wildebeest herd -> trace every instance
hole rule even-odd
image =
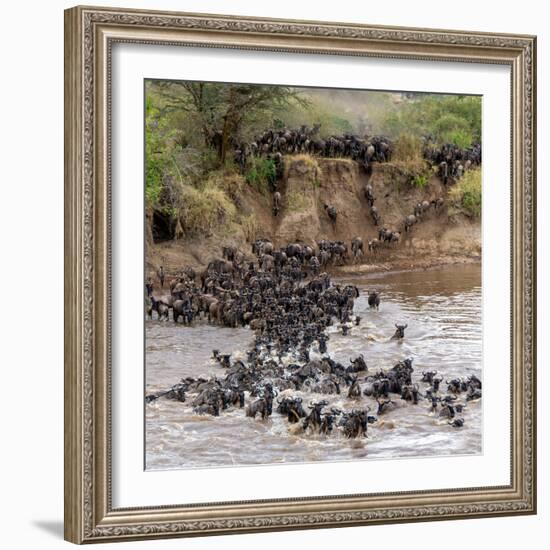
[[[231,246],[224,247],[224,258],[212,261],[201,273],[187,267],[171,281],[165,294],[156,294],[152,280],[147,282],[147,307],[150,317],[155,311],[159,319],[168,321],[171,310],[173,322],[188,325],[202,322],[231,327],[249,327],[254,333],[254,343],[243,358],[213,350],[212,361],[220,366],[220,375],[211,377],[187,377],[163,391],[146,395],[146,403],[152,403],[158,399],[170,399],[191,404],[196,414],[218,417],[231,410],[242,409],[245,421],[264,421],[274,414],[283,416],[293,434],[340,435],[346,438],[367,437],[368,424],[388,422],[382,418],[398,407],[424,407],[428,413],[456,428],[464,426],[464,414],[470,402],[481,398],[481,381],[475,376],[447,380],[445,390],[441,386],[443,379],[435,370],[415,375],[412,357],[406,357],[385,369],[369,369],[364,354],[351,358],[346,366],[329,355],[327,344],[331,334],[336,328],[345,338],[362,320],[353,310],[360,291],[355,285],[334,283],[328,273],[312,266],[312,260],[328,249],[325,241],[316,253],[295,242],[277,250],[269,240],[261,239],[252,244],[251,256]],[[386,341],[404,341],[407,324],[395,322],[395,333],[386,335]],[[356,405],[346,409],[329,406],[329,396],[343,396]],[[367,296],[369,308],[379,310],[381,302],[381,294],[372,289]],[[307,400],[307,393],[326,395],[327,399]],[[165,274],[163,270],[159,280],[163,286]]]
[[[310,127],[303,125],[299,128],[267,129],[252,140],[234,144],[234,159],[243,174],[252,158],[264,156],[274,161],[276,169],[276,178],[271,182],[274,192],[276,187],[276,180],[282,175],[284,155],[305,154],[327,158],[349,158],[359,163],[368,172],[373,162],[383,163],[391,161],[395,146],[392,140],[386,136],[360,136],[352,134],[334,135],[322,138],[319,136],[320,124]],[[445,144],[439,147],[435,144],[432,136],[427,135],[422,138],[422,155],[432,165],[438,167],[438,173],[446,186],[450,177],[458,180],[469,167],[481,164],[481,145],[477,143],[467,148],[461,148],[454,144]]]
[[[462,149],[456,145],[452,144],[446,144],[440,147],[436,147],[430,135],[424,138],[423,156],[433,165],[438,167],[438,175],[446,186],[450,177],[454,179],[460,179],[465,171],[469,170],[472,166],[477,166],[481,164],[481,145],[478,143],[467,149]]]
[[[314,155],[330,158],[349,158],[357,162],[368,171],[373,163],[387,162],[391,160],[394,147],[392,140],[385,136],[360,137],[352,134],[333,136],[323,139],[319,137],[319,126],[310,127],[302,126],[298,129],[269,129],[252,141],[235,145],[235,160],[243,173],[252,157],[265,156],[273,161],[276,168],[274,176],[270,182],[273,195],[272,213],[277,217],[282,207],[282,196],[277,184],[283,173],[283,156],[297,153]],[[437,167],[437,173],[444,185],[448,185],[451,177],[455,181],[461,178],[465,172],[473,166],[481,165],[481,147],[478,143],[464,150],[453,144],[446,144],[439,147],[435,145],[431,136],[425,136],[423,140],[422,155],[430,164]],[[401,233],[410,231],[414,225],[422,221],[432,206],[437,212],[444,204],[444,197],[431,197],[415,205],[413,211],[402,220],[399,227],[392,229],[382,227],[378,233],[378,237],[368,241],[368,252],[377,252],[381,246],[390,244],[397,245],[401,239]],[[364,195],[373,224],[377,227],[383,225],[381,214],[375,203],[376,198],[371,184],[365,184]],[[325,203],[324,210],[334,228],[337,224],[338,212],[336,206]],[[354,261],[359,261],[365,252],[361,238],[355,237],[360,240],[352,248]],[[338,249],[344,243],[336,242],[336,256],[339,256]]]
[[[386,162],[391,160],[393,148],[391,140],[384,136],[361,137],[353,134],[335,135],[323,138],[319,136],[320,125],[316,125],[311,128],[304,125],[297,129],[268,129],[251,141],[240,143],[235,146],[234,158],[243,173],[251,157],[260,156],[266,156],[272,159],[276,166],[281,166],[283,155],[296,154],[306,154],[328,158],[349,158],[358,162],[367,170],[371,162]]]

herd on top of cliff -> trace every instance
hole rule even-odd
[[[290,129],[284,128],[279,130],[269,129],[252,141],[240,143],[235,147],[234,158],[243,173],[251,157],[264,155],[272,159],[276,165],[280,164],[283,154],[306,154],[330,158],[349,158],[358,162],[367,169],[372,162],[390,162],[394,149],[394,142],[387,136],[369,136],[362,137],[350,134],[344,134],[340,136],[333,135],[323,139],[319,135],[319,125],[312,128],[303,126],[298,129]],[[481,144],[475,144],[471,147],[463,149],[454,144],[445,144],[440,147],[436,146],[432,136],[423,136],[423,143],[422,150],[424,158],[433,164],[445,163],[449,170],[456,170],[461,165],[465,168],[464,163],[480,165],[481,161]]]

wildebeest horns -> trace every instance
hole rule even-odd
[[[328,401],[324,400],[323,400],[319,402],[312,402],[307,406],[312,409],[316,407],[317,406],[324,406],[328,405]]]

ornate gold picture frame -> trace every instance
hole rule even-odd
[[[531,36],[356,25],[103,8],[75,7],[65,13],[65,538],[73,543],[98,542],[298,529],[497,516],[536,513],[536,173],[536,110],[536,37]],[[114,509],[112,502],[110,276],[111,257],[110,230],[112,215],[110,199],[111,171],[111,52],[115,43],[128,43],[354,56],[463,62],[506,65],[511,69],[512,162],[511,167],[512,197],[512,282],[511,477],[510,485],[494,487],[296,498]]]

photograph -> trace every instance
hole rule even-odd
[[[160,470],[477,455],[483,454],[482,349],[482,96],[393,90],[341,89],[246,83],[144,79],[144,262],[143,285],[145,328],[144,364],[145,470]]]
[[[459,15],[440,17],[440,10],[419,10],[406,3],[386,20],[372,20],[373,11],[317,6],[313,21],[309,9],[297,4],[277,14],[266,4],[238,14],[155,9],[76,6],[64,11],[64,538],[77,544],[322,529],[501,517],[537,514],[537,250],[537,35],[516,16],[502,29],[485,10],[487,28]]]

